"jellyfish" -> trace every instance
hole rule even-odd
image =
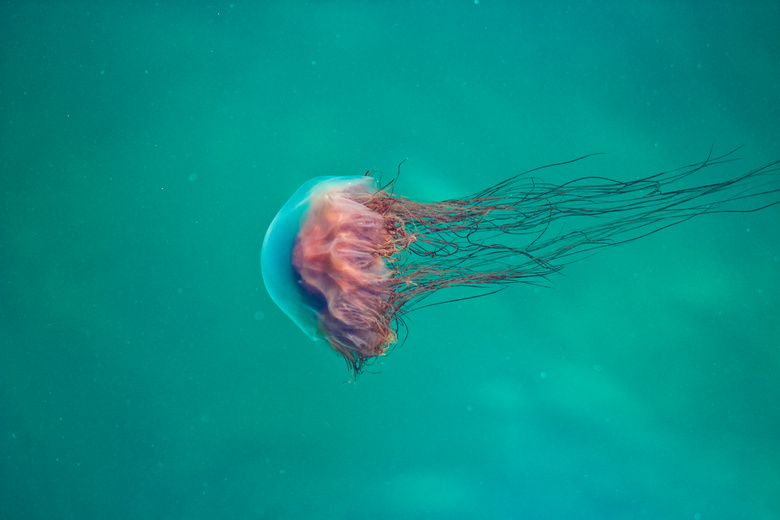
[[[561,184],[547,184],[535,176],[540,170],[578,163],[590,155],[525,171],[467,197],[435,202],[417,202],[394,192],[399,176],[383,186],[373,175],[312,178],[297,190],[272,221],[265,236],[261,256],[262,275],[270,297],[311,339],[324,341],[345,360],[354,378],[372,361],[386,354],[397,344],[405,313],[422,307],[421,302],[438,291],[456,287],[476,289],[477,294],[456,299],[487,295],[516,283],[541,284],[570,263],[603,249],[636,240],[705,213],[752,212],[780,203],[776,176],[780,160],[723,181],[690,185],[689,178],[702,171],[735,160],[732,151],[720,156],[709,155],[704,161],[635,180],[620,181],[602,177],[583,177]]]

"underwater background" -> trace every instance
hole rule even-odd
[[[355,381],[326,344],[309,340],[269,299],[262,284],[259,259],[263,235],[273,216],[295,190],[312,176],[383,171],[388,179],[405,158],[396,192],[424,201],[467,195],[525,170],[599,151],[606,154],[537,174],[555,184],[588,174],[630,180],[693,163],[740,146],[739,161],[695,177],[697,184],[728,178],[780,158],[780,5],[776,2],[469,2],[2,2],[0,13],[0,519],[104,518],[553,519],[779,519],[780,504],[780,206],[753,213],[707,215],[570,265],[544,287],[518,284],[492,296],[421,309],[408,315],[409,338]]]

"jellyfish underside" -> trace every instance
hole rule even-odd
[[[570,263],[607,247],[629,242],[705,213],[757,211],[780,201],[755,198],[780,192],[774,174],[780,160],[724,181],[684,188],[684,180],[701,170],[733,161],[732,152],[681,168],[632,181],[622,182],[601,177],[584,177],[559,185],[545,183],[529,174],[547,168],[575,163],[589,156],[530,170],[465,198],[431,203],[417,202],[394,193],[394,182],[380,188],[372,177],[356,178],[341,184],[330,179],[327,189],[312,197],[292,246],[291,265],[319,333],[342,355],[356,378],[369,362],[384,355],[396,344],[404,315],[438,290],[454,287],[474,288],[482,296],[514,283],[539,284]]]

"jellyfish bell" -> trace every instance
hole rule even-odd
[[[417,202],[394,193],[394,182],[381,188],[371,176],[319,177],[306,182],[279,211],[265,235],[261,260],[264,281],[272,299],[311,339],[324,340],[345,359],[356,377],[369,361],[385,355],[395,343],[403,315],[440,290],[455,287],[477,289],[477,297],[516,283],[538,283],[572,262],[606,247],[629,242],[702,214],[725,212],[752,212],[780,203],[777,173],[780,160],[723,181],[691,186],[683,180],[705,169],[732,162],[731,152],[685,167],[626,182],[599,177],[583,177],[558,185],[546,183],[529,174],[553,166],[574,165],[585,157],[524,172],[467,197],[427,203]]]
[[[383,250],[389,237],[382,216],[364,205],[377,191],[376,180],[369,176],[315,177],[298,189],[273,220],[265,236],[261,258],[264,282],[272,300],[313,340],[325,339],[358,373],[365,360],[383,355],[396,338],[384,313],[390,298],[388,282],[391,273]]]
[[[292,261],[295,244],[302,225],[308,216],[313,201],[317,201],[333,187],[362,183],[371,179],[364,177],[316,177],[303,184],[282,207],[269,226],[264,239],[261,255],[261,271],[267,291],[276,305],[313,340],[325,339],[317,325],[317,315],[323,303],[316,296],[305,290],[301,283],[301,277],[294,267]]]

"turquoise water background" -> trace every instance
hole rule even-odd
[[[755,213],[707,215],[569,266],[548,288],[519,285],[487,298],[432,307],[409,314],[410,338],[352,384],[343,362],[323,344],[310,341],[273,305],[262,286],[259,258],[264,229],[287,198],[309,177],[382,171],[391,176],[406,157],[397,191],[424,201],[473,193],[524,170],[598,151],[607,154],[542,173],[550,183],[593,174],[628,180],[695,162],[743,144],[738,161],[715,173],[724,179],[780,158],[780,6],[775,2],[470,2],[3,2],[0,10],[0,517],[6,519],[98,518],[375,519],[779,519],[780,499],[780,206]]]

